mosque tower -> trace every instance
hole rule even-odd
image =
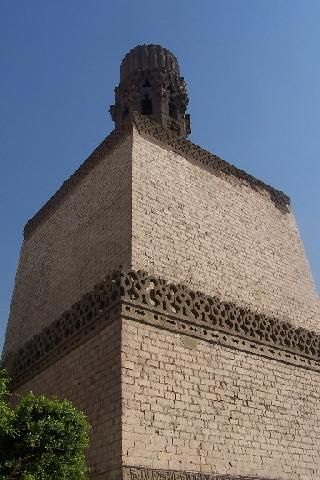
[[[115,129],[26,225],[7,329],[3,360],[13,379],[13,389],[21,394],[30,390],[69,399],[87,415],[92,428],[88,460],[93,480],[221,480],[226,479],[315,480],[320,478],[320,339],[319,302],[289,200],[286,195],[189,141],[190,125],[187,90],[176,57],[166,49],[156,45],[142,45],[131,50],[121,63],[119,85],[115,90],[115,103],[110,108]]]

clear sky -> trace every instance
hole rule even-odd
[[[0,138],[1,160],[0,187],[0,351],[6,324],[22,238],[22,227],[114,127],[107,109],[113,101],[113,90],[119,79],[119,65],[125,53],[137,44],[146,43],[160,44],[171,50],[179,59],[182,73],[188,84],[192,130],[190,139],[286,193],[290,196],[305,247],[319,290],[320,278],[319,240],[320,114],[320,4],[319,0],[116,0],[27,0],[0,0]]]

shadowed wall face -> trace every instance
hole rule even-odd
[[[5,351],[15,350],[52,322],[87,292],[112,269],[129,266],[131,257],[131,162],[132,140],[128,135],[118,145],[112,153],[107,155],[83,178],[73,187],[53,210],[27,237],[23,245],[17,275],[6,336]]]
[[[119,467],[121,463],[121,402],[120,359],[121,346],[120,341],[120,318],[119,320],[108,326],[96,336],[69,353],[37,375],[18,389],[16,393],[21,394],[31,390],[36,394],[45,394],[49,396],[57,396],[62,399],[66,398],[73,402],[76,407],[85,412],[91,425],[90,436],[90,447],[87,458],[89,467],[91,471],[91,478],[106,478],[109,471]]]

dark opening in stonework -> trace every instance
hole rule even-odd
[[[169,126],[169,127],[171,131],[176,132],[174,133],[179,134],[179,126],[173,123]]]
[[[152,102],[148,96],[146,95],[142,101],[141,104],[141,113],[144,115],[150,115],[153,113]]]
[[[122,118],[124,118],[128,115],[129,111],[128,107],[124,107],[122,114]]]
[[[149,81],[147,80],[149,79],[146,79],[144,84],[143,87],[151,87],[151,85]]]
[[[177,110],[176,105],[174,105],[171,101],[169,104],[169,116],[175,119],[177,119]]]

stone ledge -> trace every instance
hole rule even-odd
[[[121,316],[193,337],[252,353],[308,369],[320,371],[320,335],[303,328],[296,328],[288,322],[267,316],[205,294],[201,292],[196,292],[185,285],[173,284],[154,275],[150,275],[143,271],[126,271],[118,270],[109,275],[90,292],[86,294],[59,318],[30,340],[15,353],[7,354],[4,363],[15,383],[21,384],[87,340]]]

